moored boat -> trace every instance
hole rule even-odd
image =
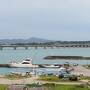
[[[38,67],[38,65],[36,65],[32,64],[32,59],[28,58],[26,59],[21,62],[11,62],[9,65],[9,67],[18,67],[16,68],[21,67]]]
[[[39,65],[40,67],[45,68],[60,68],[60,65]]]

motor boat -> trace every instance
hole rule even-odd
[[[61,66],[57,65],[42,65],[39,67],[46,68],[59,68]]]
[[[28,58],[26,59],[21,62],[11,62],[9,65],[9,67],[18,67],[16,68],[21,67],[33,67],[31,68],[36,67],[38,67],[38,65],[36,65],[32,64],[32,59],[30,58]]]

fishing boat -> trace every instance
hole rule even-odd
[[[9,65],[9,67],[18,67],[16,68],[23,67],[33,67],[31,68],[36,67],[38,67],[38,65],[36,65],[32,64],[32,59],[30,58],[28,58],[26,59],[21,62],[11,62]]]

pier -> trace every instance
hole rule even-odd
[[[24,48],[26,50],[30,48],[35,48],[36,49],[41,48],[45,49],[52,48],[50,49],[59,48],[90,48],[90,45],[88,44],[62,44],[60,45],[0,45],[0,50],[3,50],[3,48],[13,48],[15,50],[18,48]]]

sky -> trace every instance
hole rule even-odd
[[[75,40],[90,40],[90,0],[0,0],[0,39],[15,38],[25,38],[36,37],[53,40],[65,40],[70,41]]]

